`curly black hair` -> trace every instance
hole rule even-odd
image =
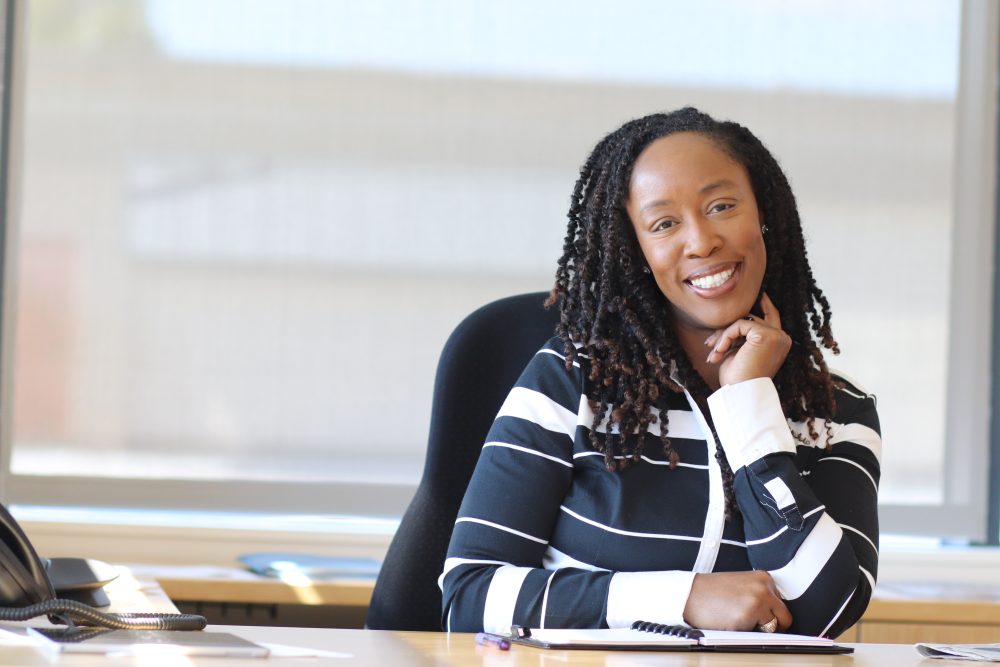
[[[668,303],[651,275],[643,271],[645,262],[626,209],[632,169],[641,152],[655,140],[674,133],[691,132],[706,137],[747,170],[766,232],[764,236],[767,258],[763,287],[781,315],[782,326],[794,343],[774,380],[786,418],[807,423],[810,435],[816,440],[815,419],[834,415],[834,383],[819,345],[839,353],[830,325],[831,307],[812,276],[794,195],[786,177],[775,158],[752,132],[735,122],[719,121],[694,108],[686,107],[672,112],[654,114],[627,122],[598,143],[582,167],[572,195],[564,249],[547,305],[558,304],[560,315],[557,333],[564,343],[567,370],[580,352],[590,357],[590,399],[594,414],[590,437],[594,448],[603,453],[608,471],[620,470],[640,458],[647,427],[658,419],[653,409],[663,390],[681,391],[685,388],[702,403],[711,390],[689,361],[671,324]],[[732,488],[733,474],[720,445],[715,453],[723,472],[728,518],[737,512]],[[668,437],[666,411],[661,412],[660,436],[667,459],[674,468],[679,458]],[[607,437],[598,438],[597,425],[608,418]]]

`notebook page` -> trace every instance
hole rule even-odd
[[[691,645],[698,644],[696,640],[680,637],[640,631],[627,628],[618,629],[531,629],[531,638],[538,641],[555,644],[601,645],[612,644],[638,644]]]
[[[792,634],[753,632],[702,630],[704,636],[699,643],[706,646],[724,646],[749,645],[753,644],[762,645],[815,646],[833,645],[833,640],[826,638]]]

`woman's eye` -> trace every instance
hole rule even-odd
[[[677,223],[673,220],[669,219],[666,219],[655,222],[653,227],[653,231],[663,231],[672,227]]]
[[[710,213],[717,213],[725,211],[731,209],[734,205],[730,203],[724,202],[720,202],[711,206],[709,210]]]

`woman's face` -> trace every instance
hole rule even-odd
[[[703,329],[718,329],[726,326],[749,313],[759,295],[766,266],[766,252],[761,230],[758,208],[747,171],[711,140],[691,131],[666,136],[654,141],[639,155],[632,172],[627,209],[642,252],[659,288],[671,304],[677,325]]]

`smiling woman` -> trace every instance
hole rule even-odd
[[[658,139],[641,154],[633,169],[627,208],[639,245],[659,288],[667,298],[680,335],[690,333],[704,341],[704,331],[722,327],[747,314],[758,299],[766,264],[766,253],[758,208],[747,171],[710,139],[694,132],[682,132]]]
[[[459,512],[442,577],[447,629],[505,631],[513,624],[528,627],[625,627],[638,620],[716,629],[776,631],[836,636],[859,619],[872,595],[878,559],[877,495],[881,441],[874,397],[828,370],[820,347],[838,351],[830,328],[830,307],[811,275],[793,193],[774,157],[747,128],[687,108],[630,121],[601,141],[583,166],[573,194],[568,231],[550,302],[561,310],[557,334],[530,363],[496,419]]]
[[[815,274],[835,310],[839,368],[860,369],[879,401],[888,448],[880,482],[882,533],[913,532],[958,540],[985,538],[990,338],[992,271],[997,3],[980,0],[823,0],[810,3],[664,0],[622,0],[611,13],[603,0],[365,3],[342,0],[12,0],[7,76],[10,140],[2,143],[6,197],[3,355],[0,371],[0,483],[5,501],[42,518],[48,535],[65,529],[66,551],[96,532],[136,535],[127,552],[162,560],[168,552],[149,549],[151,524],[177,542],[178,526],[191,526],[170,558],[228,558],[253,549],[219,531],[212,549],[202,537],[212,517],[253,545],[249,526],[291,531],[315,549],[313,527],[375,542],[366,554],[378,557],[419,481],[428,430],[435,363],[447,336],[462,317],[485,302],[549,285],[561,245],[567,190],[593,140],[641,110],[695,106],[746,123],[780,158],[797,196]],[[769,272],[781,263],[768,239],[781,231],[762,215]],[[769,288],[784,331],[795,325],[793,311]],[[691,284],[707,288],[724,275],[694,275]],[[663,25],[672,25],[670,57],[664,57]],[[333,538],[323,549],[354,549]]]

